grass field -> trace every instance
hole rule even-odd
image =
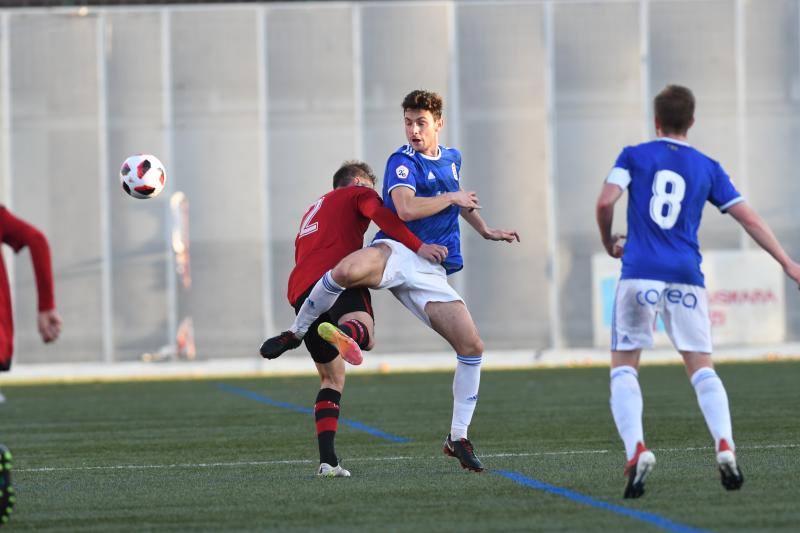
[[[719,484],[710,439],[681,366],[645,367],[640,375],[645,398],[645,434],[659,461],[642,500],[622,500],[624,456],[609,413],[607,369],[595,368],[484,372],[479,405],[470,434],[490,473],[470,474],[441,454],[441,442],[450,424],[452,375],[448,373],[359,375],[350,377],[342,404],[342,416],[386,433],[382,436],[341,425],[336,444],[343,465],[354,473],[350,479],[317,479],[313,474],[318,458],[312,417],[292,409],[292,405],[311,407],[319,381],[311,377],[82,384],[3,387],[9,403],[0,406],[0,440],[13,450],[18,501],[9,527],[15,530],[119,530],[446,531],[595,530],[618,531],[689,531],[695,529],[720,531],[795,530],[800,522],[800,421],[800,362],[718,366],[731,398],[739,460],[747,482],[741,491],[728,493]],[[408,442],[392,442],[392,435]]]

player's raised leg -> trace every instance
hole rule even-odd
[[[329,322],[322,322],[317,329],[318,335],[333,346],[338,352],[342,359],[351,364],[360,365],[363,359],[361,350],[371,350],[374,345],[374,322],[372,317],[368,312],[358,311],[345,314],[337,321],[338,327]],[[367,291],[367,289],[353,289],[353,291]]]
[[[682,351],[687,374],[696,393],[698,403],[705,419],[706,423],[715,443],[716,457],[723,487],[728,490],[737,490],[742,486],[744,479],[736,459],[728,397],[723,384],[713,367],[710,354],[697,352]]]
[[[337,266],[325,273],[321,279],[316,283],[298,311],[294,322],[289,329],[274,337],[267,339],[262,345],[260,352],[263,357],[270,359],[276,358],[286,351],[298,347],[309,328],[320,316],[332,308],[343,291],[348,288],[367,287],[377,286],[380,282],[386,262],[392,251],[385,245],[375,245],[353,252],[340,261]]]
[[[615,424],[625,447],[627,461],[623,472],[627,479],[624,498],[638,498],[644,494],[644,482],[655,465],[655,458],[653,453],[647,449],[644,443],[642,415],[643,411],[643,401],[638,379],[638,367],[641,350],[612,351],[612,366],[610,374],[610,405]]]
[[[482,357],[484,346],[470,313],[462,300],[449,302],[429,302],[425,307],[425,311],[430,319],[431,327],[450,343],[456,352],[457,361],[453,384],[453,412],[450,433],[445,440],[443,449],[445,454],[458,458],[463,468],[478,472],[484,471],[484,467],[475,454],[472,444],[468,437],[468,428],[471,422],[478,398]]]

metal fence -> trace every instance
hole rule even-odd
[[[329,189],[330,177],[343,159],[364,158],[381,173],[387,156],[404,142],[400,101],[415,87],[435,90],[446,96],[444,142],[463,150],[463,187],[478,190],[489,224],[519,229],[523,242],[514,246],[486,242],[465,226],[465,270],[453,279],[467,301],[489,349],[585,346],[592,343],[590,255],[600,250],[594,220],[594,196],[622,146],[652,137],[650,100],[667,82],[692,87],[698,99],[697,124],[690,133],[692,143],[722,162],[751,203],[762,213],[793,255],[800,255],[794,200],[800,192],[800,52],[798,0],[694,0],[568,1],[362,2],[0,10],[0,200],[45,231],[53,247],[57,302],[65,322],[63,337],[55,347],[41,346],[35,329],[35,286],[27,252],[10,262],[15,293],[18,361],[129,360],[168,341],[181,310],[193,315],[201,357],[253,355],[263,336],[287,326],[292,316],[284,296],[300,216],[311,202]],[[446,346],[386,293],[376,293],[377,335],[381,351],[421,351]],[[168,193],[183,190],[191,203],[192,293],[178,299],[168,246]],[[158,154],[169,171],[167,192],[153,201],[134,201],[120,192],[116,173],[123,158],[138,151]],[[750,246],[736,224],[708,210],[700,241],[706,249]],[[800,306],[793,287],[787,283],[788,340],[800,339]]]

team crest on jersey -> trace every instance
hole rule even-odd
[[[451,168],[453,175],[454,179],[459,182],[459,178],[457,168],[455,163],[453,163],[451,164]]]
[[[407,179],[409,174],[409,170],[406,166],[402,165],[401,165],[396,168],[396,174],[398,178],[403,179]]]

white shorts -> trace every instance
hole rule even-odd
[[[392,252],[387,262],[380,284],[376,289],[389,289],[400,302],[422,321],[427,325],[431,325],[430,320],[425,311],[425,305],[430,302],[440,302],[463,301],[460,295],[448,283],[445,269],[441,265],[422,258],[399,242],[389,239],[374,240],[372,244],[382,243],[390,247]]]
[[[625,351],[651,347],[653,343],[653,332],[656,326],[657,315],[661,316],[667,334],[677,350],[712,353],[711,331],[706,290],[701,286],[642,279],[622,279],[618,284],[612,317],[611,344],[612,351]]]

